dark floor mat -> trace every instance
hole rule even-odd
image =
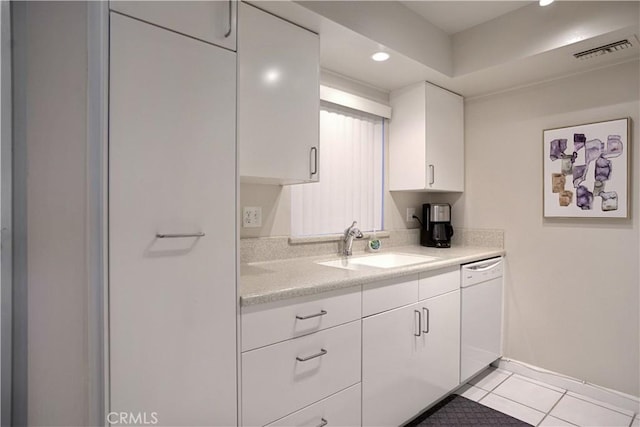
[[[435,406],[428,410],[406,425],[406,427],[439,426],[502,426],[523,427],[531,425],[478,403],[458,395],[450,395]]]

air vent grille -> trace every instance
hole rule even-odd
[[[584,51],[576,53],[573,56],[578,59],[584,60],[610,53],[625,49],[633,46],[631,42],[627,38],[616,42]]]

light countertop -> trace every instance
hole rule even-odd
[[[332,290],[365,284],[374,281],[443,268],[503,255],[505,251],[501,248],[460,246],[444,249],[428,248],[420,246],[406,246],[394,248],[376,253],[355,254],[354,258],[364,255],[371,256],[384,253],[399,253],[430,256],[440,259],[424,263],[392,268],[365,268],[357,270],[350,270],[320,265],[316,263],[341,258],[337,255],[330,255],[241,264],[240,271],[240,302],[242,306],[247,306],[320,293]]]

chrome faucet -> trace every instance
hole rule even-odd
[[[357,222],[353,221],[352,225],[345,230],[343,242],[344,242],[343,255],[346,256],[352,256],[352,247],[353,239],[355,238],[359,239],[364,237],[362,233],[357,226]]]

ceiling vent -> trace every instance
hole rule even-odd
[[[631,42],[627,39],[626,39],[598,47],[584,51],[573,54],[575,58],[583,60],[622,50],[633,46]]]

